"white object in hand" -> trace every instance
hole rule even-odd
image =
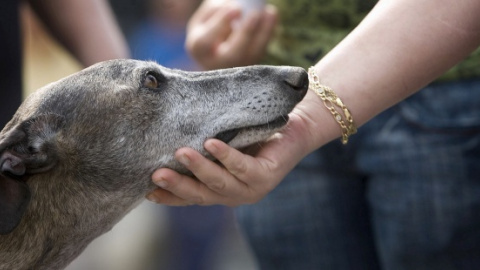
[[[242,10],[243,17],[248,16],[248,14],[252,12],[253,11],[261,11],[265,7],[266,1],[264,0],[235,0],[235,2],[239,4],[241,6]]]
[[[236,3],[241,7],[242,11],[242,16],[240,20],[234,22],[234,26],[238,25],[240,23],[251,13],[255,11],[259,12],[263,10],[266,4],[266,0],[235,0]]]

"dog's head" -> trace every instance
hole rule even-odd
[[[33,94],[24,102],[15,115],[0,134],[0,229],[0,233],[9,232],[16,226],[27,206],[33,181],[28,181],[31,175],[57,170],[74,179],[106,191],[128,190],[130,196],[143,195],[151,187],[150,175],[157,167],[169,167],[182,172],[186,172],[173,158],[175,150],[184,146],[189,146],[205,154],[202,144],[208,138],[218,138],[237,148],[246,146],[265,139],[286,124],[290,112],[306,93],[308,81],[306,72],[302,68],[286,67],[256,66],[205,72],[187,72],[169,69],[154,63],[131,60],[114,60],[98,64],[44,87]]]

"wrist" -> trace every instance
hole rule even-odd
[[[333,140],[341,137],[342,133],[340,127],[323,103],[321,99],[311,90],[309,90],[301,103],[298,104],[292,113],[291,120],[292,124],[295,124],[295,130],[298,130],[297,138],[297,142],[301,144],[301,150],[306,155]]]
[[[310,67],[308,71],[309,81],[309,90],[313,91],[322,101],[322,102],[331,114],[340,127],[342,132],[342,138],[341,140],[343,144],[347,144],[349,137],[357,132],[357,128],[356,127],[349,109],[331,88],[325,85],[321,84],[319,78],[316,73],[314,67]]]

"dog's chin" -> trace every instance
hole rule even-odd
[[[248,126],[241,128],[232,128],[219,133],[214,137],[243,152],[250,155],[254,155],[260,146],[260,143],[265,141],[270,138],[277,132],[286,126],[289,118],[285,115],[263,124],[252,126]],[[172,159],[172,162],[165,166],[182,174],[195,178],[195,176],[182,165]],[[203,148],[200,148],[198,151],[207,158],[215,162],[219,162],[214,157]]]
[[[224,131],[217,134],[215,138],[220,140],[226,143],[235,148],[239,149],[244,148],[253,144],[264,141],[267,139],[286,125],[288,121],[288,115],[283,115],[275,119],[264,124],[243,127],[230,129]]]

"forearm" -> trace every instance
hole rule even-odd
[[[455,2],[449,1],[418,1],[414,0],[392,1],[382,0],[352,33],[316,65],[315,69],[322,83],[332,88],[347,106],[352,113],[358,127],[382,111],[412,94],[439,76],[471,53],[480,43],[480,20],[478,16],[480,9],[480,2],[475,0]],[[309,148],[315,149],[341,134],[339,127],[320,102],[319,98],[310,93],[300,106],[310,125],[310,134],[321,134],[314,137]]]
[[[352,113],[356,125],[360,126],[379,113],[402,100],[433,80],[469,54],[480,45],[480,0],[449,1],[445,0],[382,0],[360,25],[343,41],[315,66],[316,73],[322,83],[333,89]],[[308,91],[307,96],[296,107],[290,118],[287,128],[283,129],[276,137],[262,146],[257,154],[253,157],[241,153],[216,140],[208,140],[203,146],[224,166],[223,168],[205,158],[192,149],[184,148],[177,151],[177,161],[189,160],[183,163],[200,181],[196,181],[186,176],[182,176],[168,169],[162,169],[154,174],[153,179],[162,188],[151,194],[149,198],[158,202],[173,205],[187,205],[192,203],[236,205],[258,201],[279,183],[285,176],[304,156],[332,140],[341,136],[341,129],[321,100],[313,91]]]
[[[83,65],[88,66],[97,62],[109,59],[122,58],[129,58],[129,52],[125,40],[106,1],[102,0],[30,0],[31,5],[51,32]]]

